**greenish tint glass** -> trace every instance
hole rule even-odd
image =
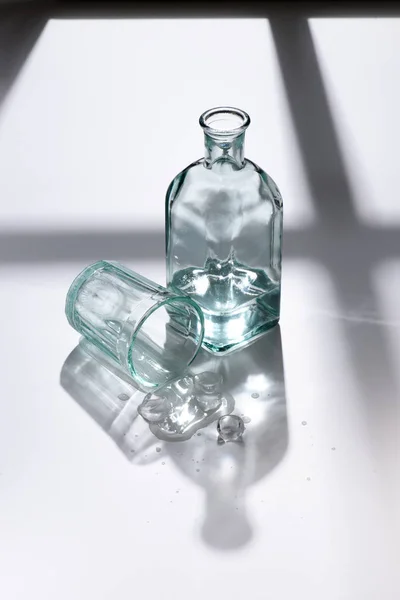
[[[205,112],[199,119],[205,135],[205,157],[192,164],[176,176],[168,188],[166,199],[166,229],[167,283],[175,292],[183,292],[191,297],[201,306],[205,320],[204,346],[214,352],[224,353],[244,346],[278,323],[280,314],[282,218],[282,198],[274,181],[258,166],[244,157],[244,138],[250,119],[246,113],[236,108],[220,107]]]
[[[195,357],[201,346],[204,330],[204,324],[202,312],[193,300],[186,296],[172,292],[114,262],[100,261],[84,269],[73,282],[68,292],[66,302],[66,315],[70,324],[120,368],[137,382],[139,386],[145,389],[157,387],[164,384],[182,374]]]

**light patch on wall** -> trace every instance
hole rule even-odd
[[[354,196],[355,210],[360,221],[378,227],[396,227],[400,222],[400,204],[398,200],[398,163],[400,131],[399,109],[400,103],[400,83],[395,74],[400,72],[400,19],[396,18],[335,18],[331,19],[311,19],[310,24],[342,150]]]
[[[265,19],[152,19],[76,20],[50,20],[5,102],[0,118],[0,196],[3,200],[0,226],[10,229],[54,228],[82,230],[163,229],[165,191],[172,178],[183,168],[203,154],[203,137],[197,121],[201,112],[214,105],[229,104],[241,107],[251,113],[252,123],[247,135],[247,155],[267,170],[280,186],[285,202],[286,227],[302,227],[312,221],[313,216],[281,83],[270,32]]]

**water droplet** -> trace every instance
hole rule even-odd
[[[195,382],[196,400],[198,404],[204,412],[216,411],[221,405],[222,401],[221,386],[223,380],[220,374],[212,372],[204,372],[195,376]]]
[[[301,425],[302,424],[304,426],[308,425],[307,424],[307,421],[302,421]]]
[[[157,453],[161,452],[161,447],[156,447],[156,452],[159,452]]]
[[[219,435],[219,439],[223,442],[228,442],[241,441],[245,428],[243,420],[239,416],[233,415],[225,415],[218,420],[217,430]]]
[[[188,397],[192,393],[194,385],[194,381],[192,376],[187,375],[173,383],[173,388],[176,394],[184,398]]]
[[[255,392],[256,393],[253,393],[252,392],[251,397],[255,399],[259,398],[259,394]]]
[[[165,462],[162,462],[162,465],[165,465]]]
[[[247,424],[251,422],[251,418],[243,415],[243,423]]]
[[[220,392],[220,388],[223,380],[222,375],[212,372],[208,372],[206,371],[195,376],[194,380],[196,388],[201,392],[207,394],[215,394]]]
[[[334,451],[336,450],[336,447],[332,447],[331,450]]]
[[[196,398],[197,403],[201,408],[204,412],[208,413],[219,409],[222,403],[222,394],[220,393],[213,394],[209,393],[204,393],[201,395],[199,394]]]
[[[171,407],[170,403],[166,397],[162,397],[154,396],[150,393],[145,396],[142,402],[137,409],[139,414],[141,415],[143,419],[150,423],[157,423],[164,420],[168,415],[170,411]]]
[[[129,400],[129,395],[125,393],[122,393],[118,395],[118,399],[122,400],[120,401],[125,401]]]

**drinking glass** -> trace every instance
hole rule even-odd
[[[102,351],[107,358],[135,380],[139,387],[146,389],[158,387],[182,374],[198,353],[202,343],[204,332],[204,319],[200,308],[193,300],[183,294],[178,294],[166,289],[116,262],[103,260],[86,267],[73,282],[66,297],[66,315],[70,325],[80,333],[92,344]]]

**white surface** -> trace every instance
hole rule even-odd
[[[201,154],[202,140],[196,121],[201,110],[226,102],[247,109],[254,121],[248,136],[247,155],[263,165],[277,181],[285,198],[287,253],[285,257],[281,329],[285,375],[288,448],[270,471],[251,483],[268,458],[249,450],[245,455],[245,476],[238,513],[247,515],[252,539],[240,547],[218,550],[218,520],[211,541],[202,534],[207,514],[205,487],[216,467],[185,473],[163,443],[148,449],[155,462],[140,466],[129,462],[107,436],[59,386],[60,368],[79,338],[64,319],[63,306],[68,284],[88,260],[56,263],[50,256],[42,263],[2,260],[2,384],[0,430],[0,597],[9,600],[109,600],[117,598],[180,599],[220,598],[357,600],[398,599],[400,590],[397,562],[399,537],[399,472],[400,234],[397,254],[383,249],[372,257],[374,228],[395,230],[399,216],[396,188],[399,125],[397,67],[400,48],[400,21],[312,21],[311,26],[352,189],[358,223],[344,235],[326,223],[319,225],[318,201],[308,189],[267,21],[53,21],[48,24],[0,111],[0,222],[3,231],[101,230],[162,230],[164,188],[179,169]],[[164,279],[164,264],[144,257],[137,248],[128,265],[162,283]],[[241,394],[268,392],[268,357],[258,357],[265,362],[265,375],[250,376],[237,386]],[[188,461],[200,443],[198,438],[180,446]],[[269,431],[267,418],[265,434],[278,442],[282,431]],[[295,246],[302,229],[308,242]],[[242,463],[231,463],[239,474]],[[373,229],[364,234],[364,221]],[[342,198],[336,197],[339,216]],[[232,517],[232,532],[239,523]]]
[[[266,20],[139,20],[50,21],[35,46],[2,110],[0,125],[0,197],[7,195],[10,201],[3,208],[1,223],[8,228],[38,226],[83,228],[88,225],[115,229],[132,219],[132,206],[141,206],[135,215],[135,224],[163,228],[165,191],[173,176],[185,166],[203,155],[203,136],[198,124],[199,115],[209,107],[229,103],[245,108],[254,120],[248,135],[253,161],[269,165],[277,180],[285,180],[284,172],[295,171],[285,183],[288,200],[288,224],[294,214],[300,222],[313,216],[305,191],[301,203],[296,201],[299,189],[303,189],[299,160],[293,148],[278,69]],[[236,40],[243,38],[243,44],[229,44],[229,61],[224,50],[227,39]]]

